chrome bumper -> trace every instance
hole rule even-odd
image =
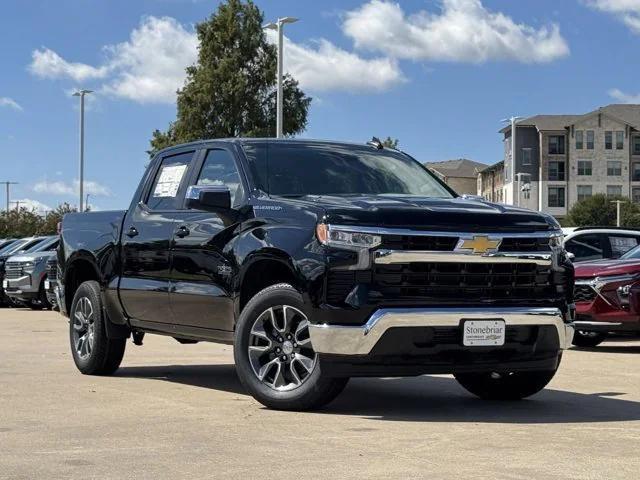
[[[565,323],[562,313],[558,308],[398,308],[377,310],[364,326],[347,326],[322,324],[310,325],[310,337],[314,350],[319,353],[343,355],[367,355],[388,329],[396,327],[434,327],[459,326],[462,319],[503,319],[507,326],[514,325],[530,326],[541,325],[553,325],[557,330],[559,342],[559,349],[566,349],[571,345],[574,331],[572,324]]]

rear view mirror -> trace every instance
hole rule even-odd
[[[231,194],[229,188],[224,185],[208,185],[206,186],[191,186],[187,189],[186,196],[186,204],[187,208],[208,211],[218,212],[222,210],[231,210]]]

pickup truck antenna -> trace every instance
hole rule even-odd
[[[367,142],[367,144],[371,145],[378,149],[379,150],[383,149],[384,147],[383,143],[377,137],[373,136],[371,141]]]

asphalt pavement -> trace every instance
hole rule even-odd
[[[0,479],[176,479],[180,478],[261,479],[451,479],[640,479],[640,341],[614,340],[590,351],[573,349],[565,353],[560,371],[546,390],[526,401],[510,403],[480,401],[467,393],[449,376],[352,380],[342,395],[322,411],[307,413],[269,411],[245,393],[235,374],[231,346],[211,344],[181,345],[169,337],[147,336],[141,348],[129,343],[121,369],[112,377],[87,377],[75,370],[69,350],[67,319],[54,312],[35,312],[24,309],[0,309]]]

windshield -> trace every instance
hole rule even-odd
[[[31,241],[33,240],[30,239],[23,239],[15,242],[0,250],[0,255],[8,255],[20,250]]]
[[[53,250],[57,247],[58,241],[57,237],[53,236],[52,237],[48,237],[44,239],[40,242],[34,245],[25,252],[27,253],[33,253]]]
[[[638,246],[633,248],[621,256],[620,255],[620,259],[640,259],[640,245]]]
[[[260,144],[248,142],[244,147],[257,188],[271,195],[290,196],[313,195],[413,195],[427,197],[451,198],[453,195],[444,187],[421,165],[406,155],[390,149],[377,149],[373,146],[320,143],[277,142]]]

